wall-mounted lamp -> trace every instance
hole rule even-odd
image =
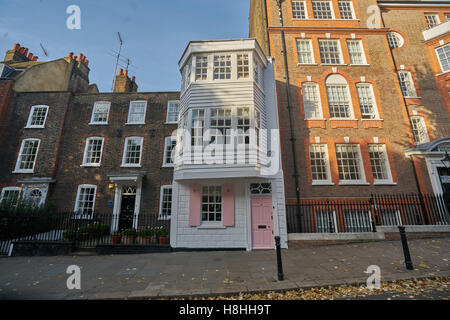
[[[114,189],[115,187],[115,185],[113,184],[109,184],[108,187],[110,189]]]

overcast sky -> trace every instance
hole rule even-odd
[[[130,76],[135,75],[140,91],[178,91],[180,87],[180,77],[177,63],[189,41],[196,40],[243,38],[248,37],[248,20],[250,0],[82,0],[0,0],[2,7],[0,17],[0,51],[2,61],[6,50],[13,48],[14,43],[19,43],[35,55],[39,56],[39,60],[50,60],[66,56],[68,52],[83,53],[89,61],[91,83],[96,83],[102,92],[111,90],[115,60],[112,50],[118,51],[119,45],[116,32],[121,32],[124,43],[122,55],[131,59]],[[65,24],[69,16],[65,10],[71,5],[78,5],[81,10],[81,30],[69,30]],[[50,56],[45,57],[40,47],[41,42]]]

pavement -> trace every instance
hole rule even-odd
[[[134,255],[89,256],[24,257],[0,257],[0,300],[17,299],[139,299],[234,294],[242,292],[255,292],[361,283],[365,284],[369,275],[364,273],[370,265],[380,266],[381,274],[381,281],[390,281],[415,278],[450,276],[450,238],[408,240],[414,270],[406,270],[400,240],[320,246],[296,247],[281,251],[285,281],[277,281],[276,254],[274,250],[254,251],[209,251],[158,253]],[[81,272],[81,289],[68,290],[66,283],[71,274],[65,273],[70,265],[79,265]]]

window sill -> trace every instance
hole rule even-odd
[[[312,186],[330,186],[335,185],[335,183],[328,181],[312,181]]]
[[[15,174],[21,173],[32,174],[34,173],[34,170],[15,170],[11,172]]]
[[[374,183],[372,184],[377,185],[397,185],[397,183],[392,181],[374,181]]]
[[[331,64],[326,63],[322,63],[319,65],[324,66],[348,66],[348,64],[337,64],[329,63]]]
[[[328,119],[322,118],[306,118],[303,120],[308,121],[325,121]]]
[[[404,96],[405,99],[422,99],[422,97],[416,96]]]
[[[228,227],[226,227],[221,224],[203,224],[199,226],[198,225],[197,229],[225,229]]]
[[[330,121],[358,121],[358,119],[354,118],[329,118]]]
[[[303,18],[305,19],[299,18],[292,18],[293,21],[360,21],[360,19],[336,19],[338,18],[327,19],[309,18]]]
[[[144,122],[140,123],[142,122],[136,123],[138,122],[134,123],[130,123],[128,122],[124,124],[127,125],[145,125],[145,122]]]
[[[315,63],[297,63],[298,66],[316,66],[319,64]]]
[[[109,124],[107,123],[99,123],[91,122],[87,124],[90,125],[101,125],[105,126]]]
[[[450,73],[450,70],[440,73],[439,73],[434,76],[439,76]]]
[[[369,185],[371,184],[363,181],[341,181],[340,180],[339,185]]]
[[[384,121],[384,119],[374,118],[372,119],[361,119],[361,121]]]
[[[126,165],[122,164],[121,167],[124,168],[139,168],[143,166],[139,165]]]
[[[158,216],[158,220],[161,221],[166,221],[171,220],[171,217],[170,216],[166,217]]]
[[[28,129],[43,129],[46,127],[44,126],[26,126],[23,128]]]
[[[175,166],[172,164],[164,164],[163,163],[162,168],[172,168]]]
[[[93,167],[97,168],[101,166],[100,164],[83,164],[79,166],[82,167]]]
[[[366,66],[366,67],[371,65],[369,64],[350,64],[350,66]]]

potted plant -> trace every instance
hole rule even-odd
[[[159,240],[159,244],[167,244],[169,243],[169,239],[167,230],[164,228],[162,228],[157,231]]]
[[[144,230],[139,230],[137,233],[137,240],[138,244],[145,245],[146,245],[150,244],[152,235],[154,233],[152,229],[142,229]]]
[[[123,241],[124,244],[134,244],[136,240],[136,230],[131,228],[130,228],[122,231]]]
[[[121,233],[116,231],[116,232],[113,233],[111,237],[112,243],[113,244],[120,244],[121,242],[122,235]]]

